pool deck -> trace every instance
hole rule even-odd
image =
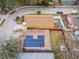
[[[37,39],[38,35],[44,35],[45,37],[45,42],[44,43],[45,47],[39,48],[41,47],[24,47],[26,49],[31,49],[44,50],[51,50],[51,45],[50,41],[52,41],[50,39],[49,30],[45,30],[33,29],[29,29],[25,32],[26,31],[23,31],[23,35],[26,37],[28,35],[33,35],[33,38],[36,39]],[[22,43],[19,44],[21,44],[21,48],[23,48],[23,45],[24,38],[22,39],[21,40]]]

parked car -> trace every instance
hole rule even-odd
[[[74,14],[79,14],[78,10],[73,10],[69,13]]]

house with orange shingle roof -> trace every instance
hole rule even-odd
[[[28,28],[54,28],[53,16],[51,15],[25,15],[24,18],[25,23],[26,21],[27,27]]]

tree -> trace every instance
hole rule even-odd
[[[50,1],[47,0],[43,0],[41,3],[46,6],[48,6],[48,2]]]
[[[11,10],[16,7],[16,1],[18,0],[7,0],[6,9],[7,7],[10,11]]]
[[[7,1],[5,0],[0,0],[0,2],[1,12],[5,12],[7,10],[5,10],[7,3]]]
[[[14,7],[15,7],[16,1],[14,0],[0,0],[0,2],[1,12],[5,12],[4,13],[8,11]]]
[[[19,43],[17,39],[13,38],[10,39],[6,41],[5,42],[2,46],[2,49],[0,51],[0,59],[15,59],[17,55],[20,50]]]
[[[37,14],[40,15],[41,13],[41,11],[37,11]]]

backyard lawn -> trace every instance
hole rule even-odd
[[[59,31],[50,31],[51,44],[52,51],[55,53],[55,58],[57,59],[61,59],[61,55],[57,55],[61,52],[59,52],[59,48],[62,44],[63,46],[64,41],[63,40],[62,33]]]
[[[57,51],[61,45],[63,45],[64,42],[63,39],[62,33],[59,31],[50,31],[51,44],[51,46],[53,51]]]

